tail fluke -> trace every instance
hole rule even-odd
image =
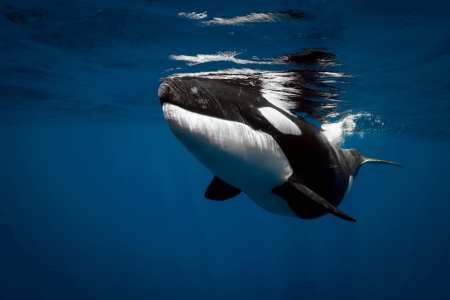
[[[345,149],[335,148],[345,159],[348,165],[350,174],[355,178],[360,168],[364,164],[385,164],[392,165],[404,168],[404,166],[398,163],[392,161],[375,158],[365,157],[360,152],[355,149]]]
[[[395,162],[381,159],[375,158],[363,157],[365,156],[361,155],[361,165],[364,164],[387,164],[394,165],[399,167],[404,168],[404,166]]]

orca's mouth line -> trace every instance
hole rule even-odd
[[[177,110],[182,110],[188,113],[189,113],[201,116],[210,117],[214,118],[216,117],[210,116],[211,115],[201,113],[197,111],[194,111],[190,109],[185,107],[178,104],[175,104],[169,101],[162,103],[162,107],[165,119],[169,119],[166,117],[171,116],[173,115],[170,113],[167,115],[166,116],[166,112],[171,112]],[[223,118],[216,118],[217,119],[221,119]],[[169,117],[170,120],[172,118],[170,117]],[[227,120],[225,119],[223,119],[223,120]]]
[[[236,123],[241,123],[239,122],[220,117],[211,115],[197,111],[181,105],[177,103],[176,104],[169,101],[168,101],[160,103],[162,104],[162,105],[164,116],[166,120],[168,120],[168,116],[173,116],[170,114],[166,115],[166,112],[170,112],[173,111],[173,108],[178,108],[190,113],[200,116],[208,117],[220,120]],[[173,117],[169,117],[170,120]]]

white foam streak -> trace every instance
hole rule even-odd
[[[194,56],[182,55],[170,55],[170,59],[188,62],[187,65],[191,66],[203,63],[211,62],[224,61],[228,61],[233,62],[237,64],[256,64],[265,65],[276,64],[276,61],[265,61],[249,60],[241,59],[234,57],[242,53],[236,52],[231,51],[229,52],[219,52],[215,54],[198,54]]]
[[[202,24],[209,25],[213,24],[226,25],[241,25],[245,23],[250,23],[273,22],[277,22],[283,15],[276,13],[252,13],[244,16],[240,16],[229,18],[220,18],[216,17],[211,20],[207,21],[203,21]]]
[[[341,78],[348,77],[350,76],[344,73],[334,72],[325,72],[325,71],[320,73],[321,75],[321,77],[330,77]]]
[[[191,19],[202,19],[207,17],[207,13],[206,11],[202,13],[198,13],[194,12],[189,13],[181,12],[177,14],[180,16],[185,17]]]
[[[357,128],[356,121],[361,118],[366,118],[372,116],[368,113],[359,113],[357,114],[352,114],[344,118],[338,122],[326,124],[322,124],[323,133],[329,142],[336,145],[343,145],[345,136],[352,136]]]
[[[181,73],[173,74],[168,78],[174,78],[174,77],[178,78],[189,77],[203,78],[214,79],[246,79],[254,75],[257,75],[263,71],[258,71],[251,69],[243,68],[245,69],[230,69],[222,70],[211,72],[207,72],[185,73]]]

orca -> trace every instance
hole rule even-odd
[[[158,94],[165,119],[174,135],[192,154],[201,163],[215,175],[205,193],[205,197],[210,200],[223,201],[234,197],[243,191],[258,205],[264,209],[275,214],[305,219],[314,219],[329,213],[342,219],[355,222],[355,219],[336,208],[348,194],[361,166],[370,163],[387,164],[403,167],[398,163],[386,160],[365,157],[355,149],[342,149],[338,146],[330,143],[320,129],[298,116],[292,113],[286,108],[251,85],[238,84],[235,80],[201,76],[172,76],[164,79],[158,90]]]

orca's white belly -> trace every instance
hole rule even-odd
[[[245,124],[207,116],[192,112],[168,103],[163,103],[163,109],[164,115],[173,133],[188,150],[217,177],[247,193],[253,201],[263,208],[273,213],[286,216],[296,216],[284,199],[271,193],[273,188],[284,183],[293,171],[283,151],[271,136],[263,132],[254,130]]]

